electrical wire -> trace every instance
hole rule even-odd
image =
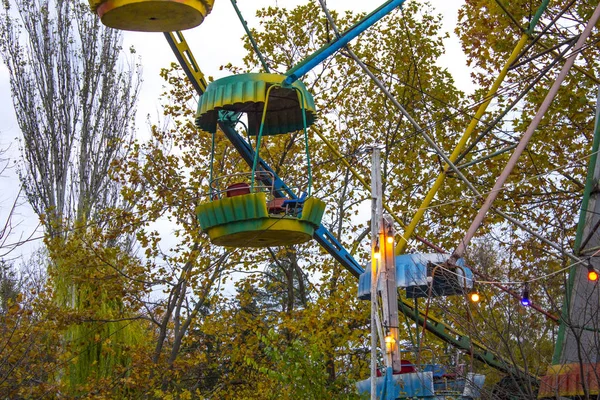
[[[425,95],[427,95],[428,94],[424,93],[422,89],[416,88],[415,89],[419,91]],[[496,92],[496,96],[503,94],[502,90],[501,92],[500,90],[497,94]],[[517,87],[518,83],[519,82],[515,82],[512,86]],[[505,89],[505,91],[511,90],[510,89],[510,88]],[[396,77],[392,76],[392,78],[397,79]],[[520,79],[523,80],[527,78],[525,78]],[[390,76],[389,73],[388,76]],[[394,143],[391,144],[394,145]],[[571,53],[574,54],[576,53]],[[582,50],[581,48],[580,50]]]
[[[513,64],[517,63],[541,38],[552,26],[556,24],[559,19],[577,0],[571,0],[571,2],[566,5],[550,22],[546,25],[538,35],[531,40],[531,41],[521,52],[515,59]],[[530,32],[529,28],[527,32]]]
[[[429,97],[445,106],[455,110],[455,113],[441,120],[425,126],[422,130],[427,131],[431,131],[436,125],[446,123],[449,119],[453,119],[460,114],[473,118],[473,116],[468,109],[476,106],[490,99],[485,98],[464,107],[459,108],[448,103],[423,90],[416,87],[404,81],[392,74],[384,71],[371,64],[363,62],[370,68],[405,86],[417,91],[425,97]],[[508,86],[497,91],[492,97],[492,99],[511,93],[513,90],[521,87],[523,83],[535,77],[538,82],[551,68],[544,68],[541,73],[533,73],[521,76]],[[594,46],[600,39],[600,37],[591,42],[579,49],[570,53],[565,53],[558,57],[553,65],[557,62],[571,57],[578,54],[586,49]],[[486,123],[487,128],[486,135],[492,129],[499,129],[497,125],[499,121],[497,119],[490,123]],[[391,142],[390,147],[397,145],[399,142]],[[341,53],[347,57],[348,55]],[[521,97],[525,94],[524,92]]]
[[[545,280],[553,276],[561,273],[569,269],[574,266],[585,263],[600,252],[600,249],[595,254],[584,259],[574,262],[568,266],[556,271],[534,278],[526,280],[520,281],[504,281],[496,280],[492,281],[480,280],[474,278],[470,278],[451,270],[447,268],[442,264],[436,263],[432,263],[437,267],[466,281],[479,284],[502,285],[521,285],[534,282],[541,280]]]
[[[568,46],[549,64],[545,67],[530,81],[528,80],[527,86],[517,94],[516,98],[495,118],[491,121],[485,124],[484,128],[480,134],[474,139],[471,142],[462,152],[457,159],[457,163],[461,161],[478,143],[486,137],[521,100],[541,79],[545,77],[548,72],[562,59],[565,54],[575,43],[573,42]]]
[[[517,182],[505,184],[499,191],[516,188],[521,184],[526,183],[535,179],[554,173],[563,169],[574,168],[578,166],[577,163],[588,158],[592,157],[594,153],[592,153],[581,157],[571,162],[571,163],[559,166],[551,170],[524,178]],[[474,200],[481,199],[484,195],[488,195],[492,190],[485,192],[480,192],[480,195],[464,196],[460,199],[439,203],[426,207],[425,210],[433,209],[464,202],[471,202]],[[415,211],[420,210],[417,208],[410,208],[405,211]]]

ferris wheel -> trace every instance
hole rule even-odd
[[[315,121],[318,113],[312,95],[300,80],[310,71],[393,10],[402,5],[405,0],[389,0],[344,32],[338,31],[323,0],[319,0],[335,34],[335,38],[284,74],[271,74],[234,1],[233,5],[266,72],[232,75],[207,84],[181,31],[201,24],[211,11],[215,0],[90,0],[90,6],[106,26],[127,30],[163,32],[190,81],[201,96],[195,121],[198,128],[213,135],[213,148],[217,129],[223,132],[248,166],[248,172],[215,177],[210,164],[210,184],[208,200],[198,208],[198,218],[201,228],[216,246],[256,248],[299,244],[314,239],[352,274],[359,279],[359,298],[371,299],[373,288],[372,275],[364,269],[320,221],[326,212],[325,202],[313,195],[308,131]],[[487,196],[483,196],[465,177],[456,163],[511,66],[525,47],[529,36],[548,5],[548,1],[542,1],[526,30],[452,152],[449,156],[411,116],[360,59],[347,50],[364,72],[424,139],[444,163],[443,169],[430,188],[417,212],[408,225],[393,215],[381,221],[376,230],[382,238],[373,242],[373,254],[385,253],[386,237],[392,237],[391,275],[395,277],[396,287],[405,289],[408,298],[456,295],[474,291],[474,282],[483,276],[467,266],[462,259],[468,246],[489,212],[493,211],[560,251],[564,250],[502,211],[494,208],[493,204],[574,63],[575,57],[568,58],[537,112]],[[454,174],[474,193],[485,200],[463,238],[452,253],[446,253],[425,238],[414,235],[415,229],[449,174]],[[387,374],[377,380],[379,394],[391,399],[403,397],[433,397],[442,386],[439,379],[444,377],[444,391],[450,387],[464,398],[476,398],[485,377],[472,373],[461,381],[456,378],[448,387],[449,377],[435,367],[418,371],[400,360],[397,346],[391,345]],[[487,347],[446,323],[418,309],[405,299],[394,300],[400,312],[444,341],[499,370],[516,374],[526,380],[539,378],[525,371],[517,370]],[[268,136],[286,135],[300,130],[304,137],[306,183],[300,188],[289,187],[260,156],[261,142]],[[589,262],[584,275],[579,268],[571,268],[573,282],[571,299],[598,297],[597,285],[589,284],[598,280],[597,267]],[[568,255],[576,266],[585,262],[586,247],[595,248],[589,243],[600,223],[582,212],[580,236],[586,232],[588,240],[579,239],[580,248]],[[550,369],[548,375],[542,379],[541,396],[550,397],[560,390],[561,368]],[[599,4],[571,50],[575,55],[583,48],[600,16]],[[495,281],[496,286],[557,322],[559,318],[530,302],[527,286],[518,294]],[[563,366],[572,363],[567,355],[573,339],[565,332],[557,346],[561,349],[553,364]],[[415,238],[435,251],[431,254],[406,253],[409,240]],[[593,186],[588,186],[584,195],[585,210],[597,215]],[[236,125],[246,120],[245,132],[256,141],[254,146],[237,132]],[[586,304],[575,304],[568,312],[591,312]],[[367,392],[374,379],[359,383],[360,390]],[[391,227],[395,222],[405,230],[397,236]],[[340,155],[334,145],[321,138],[334,154]],[[390,343],[398,343],[398,329],[390,337]],[[597,179],[591,162],[589,180]],[[597,333],[583,333],[591,343]],[[403,395],[397,382],[403,382]]]

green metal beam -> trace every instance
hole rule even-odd
[[[510,374],[516,374],[538,381],[538,377],[529,373],[522,369],[514,366],[514,364],[506,361],[492,352],[487,346],[477,341],[472,339],[467,335],[455,329],[438,319],[430,315],[426,316],[420,311],[416,311],[414,306],[405,300],[399,300],[399,310],[406,316],[411,319],[419,326],[424,326],[428,331],[449,344],[470,354],[472,350],[473,357],[500,371]],[[427,322],[425,324],[425,318],[427,318]]]
[[[460,169],[477,164],[478,163],[493,158],[497,156],[505,153],[515,148],[516,148],[517,144],[514,144],[509,146],[485,156],[460,165],[457,167]]]
[[[270,71],[269,67],[260,51],[256,42],[250,30],[237,5],[237,0],[231,0],[232,5],[234,8],[239,18],[250,41],[255,53],[259,59],[262,65],[265,72],[269,73]]]
[[[588,166],[588,170],[584,192],[577,229],[574,247],[574,254],[579,255],[581,251],[581,243],[583,239],[583,234],[586,223],[586,218],[591,194],[594,190],[596,183],[595,171],[598,160],[598,151],[600,147],[600,87],[599,87],[596,110],[594,133],[592,148],[592,154]],[[561,319],[553,356],[552,365],[559,365],[566,338],[567,323],[568,319],[576,273],[576,269],[581,265],[572,265],[569,271],[569,276],[566,289],[565,297],[561,313]]]

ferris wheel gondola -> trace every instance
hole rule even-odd
[[[103,24],[112,28],[133,31],[156,32],[168,32],[189,29],[200,25],[212,9],[215,0],[89,0],[90,7],[100,18]]]
[[[266,247],[298,244],[310,240],[321,222],[325,207],[325,202],[311,196],[312,182],[308,144],[307,128],[315,121],[315,108],[313,98],[299,80],[289,87],[282,86],[285,75],[252,73],[231,76],[212,82],[206,89],[199,102],[196,123],[199,128],[213,134],[212,154],[214,154],[214,137],[219,119],[227,119],[227,114],[245,114],[248,120],[247,133],[257,138],[252,171],[212,178],[213,167],[211,162],[210,200],[198,206],[197,215],[201,228],[209,237],[213,244],[234,247]],[[304,192],[294,198],[275,197],[272,174],[257,167],[262,136],[286,134],[300,130],[304,131],[308,181]]]

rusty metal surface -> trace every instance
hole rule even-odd
[[[596,395],[600,394],[600,364],[586,364],[572,363],[574,364],[557,365],[549,367],[547,374],[541,378],[538,398],[552,398],[574,396],[585,396],[584,383],[589,395]]]

